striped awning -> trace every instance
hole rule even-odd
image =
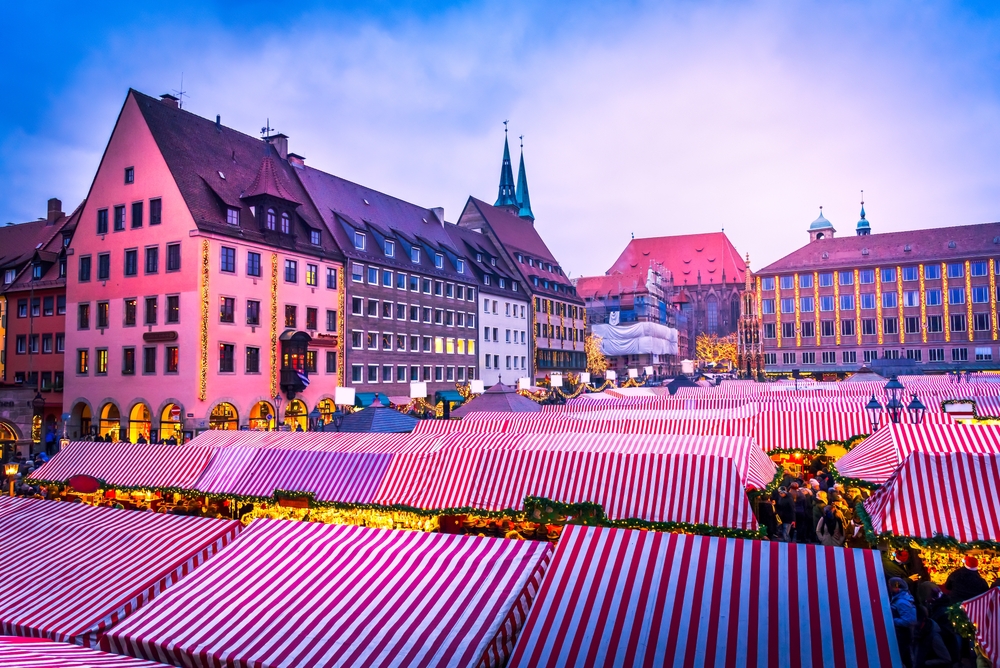
[[[220,668],[252,665],[272,668],[352,666],[476,666],[486,658],[489,666],[504,663],[552,550],[547,543],[257,519],[233,544],[161,598],[111,631],[105,641],[112,651],[178,665]]]
[[[517,643],[509,666],[516,668],[588,666],[901,666],[878,552],[811,545],[576,526],[565,527],[548,572]]]
[[[994,587],[985,593],[961,603],[966,614],[976,627],[976,639],[990,661],[995,665],[1000,664],[1000,589]]]
[[[240,523],[206,518],[135,512],[73,503],[8,497],[0,506],[0,582],[4,582],[4,594],[0,598],[0,634],[45,638],[87,645],[92,644],[96,635],[110,627],[173,584],[230,542],[241,528]]]
[[[156,663],[82,647],[71,644],[51,641],[46,639],[0,636],[0,668],[166,668],[164,664]]]
[[[835,464],[840,475],[880,484],[886,481],[907,456],[915,452],[938,454],[961,452],[976,454],[1000,454],[1000,426],[993,426],[970,424],[950,424],[929,422],[921,425],[888,425],[879,429],[875,434],[856,445]]]
[[[165,445],[91,442],[79,441],[70,443],[51,459],[32,474],[31,479],[45,481],[64,482],[75,475],[82,474],[89,475],[116,487],[153,488],[190,488],[205,468],[211,454],[211,450]]]
[[[996,490],[1000,488],[1000,454],[984,455],[957,453],[937,455],[918,452],[908,456],[882,487],[864,502],[864,507],[871,518],[872,526],[876,534],[891,533],[898,537],[931,539],[940,536],[954,539],[961,543],[981,541],[1000,541],[1000,508],[996,501]]]

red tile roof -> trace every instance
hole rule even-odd
[[[13,292],[21,290],[55,287],[65,285],[66,277],[59,277],[59,260],[63,255],[63,232],[71,233],[75,230],[84,206],[84,201],[68,216],[62,216],[44,228],[44,234],[46,238],[39,249],[33,251],[26,259],[24,264],[15,281],[5,288],[4,292]],[[41,278],[37,280],[32,280],[32,274],[28,262],[37,255],[42,262],[44,272]]]
[[[671,272],[675,286],[694,285],[701,284],[740,283],[744,282],[745,263],[724,232],[694,234],[637,239],[632,240],[609,270],[608,274],[644,271],[649,268],[651,260],[657,262]]]
[[[1000,222],[866,235],[829,238],[812,242],[754,273],[767,274],[804,269],[812,270],[826,268],[872,266],[883,264],[914,263],[995,256],[1000,255]]]
[[[45,220],[38,220],[24,223],[0,227],[0,268],[18,268],[21,264],[30,260],[38,246],[47,242],[52,230]]]
[[[624,274],[617,274],[606,276],[583,277],[576,279],[575,285],[578,295],[584,299],[593,298],[599,299],[631,293],[643,293],[647,291],[646,285],[647,275],[644,271]]]

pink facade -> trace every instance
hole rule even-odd
[[[95,177],[72,244],[68,270],[64,410],[71,414],[69,438],[82,435],[90,427],[133,440],[153,428],[165,439],[176,431],[251,425],[251,416],[275,415],[273,396],[279,394],[280,336],[287,331],[303,331],[313,337],[309,347],[317,362],[308,387],[296,396],[305,406],[283,397],[282,415],[290,405],[301,413],[311,410],[324,398],[332,398],[337,381],[336,335],[339,325],[342,265],[320,254],[300,253],[296,244],[277,245],[244,239],[238,227],[215,234],[203,221],[204,211],[191,214],[190,181],[167,161],[139,105],[163,104],[130,92]],[[296,306],[296,321],[286,324],[286,306]],[[286,279],[286,261],[295,262],[294,282]],[[213,168],[221,185],[214,189],[222,193],[227,175]],[[239,200],[231,210],[250,219],[252,208],[238,209]],[[306,323],[308,309],[315,309],[315,322]],[[234,167],[228,178],[236,179],[239,173]],[[251,426],[266,427],[261,419]]]

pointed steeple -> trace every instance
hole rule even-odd
[[[531,210],[523,153],[523,134],[521,137],[521,151],[519,169],[516,191],[516,202],[519,208],[518,217],[534,220],[533,214]]]
[[[505,120],[505,138],[503,158],[499,188],[498,198],[494,206],[500,207],[505,206],[509,206],[513,207],[517,206],[515,187],[510,158],[509,149],[507,138],[507,125],[508,121]]]
[[[858,236],[865,236],[869,235],[871,230],[869,221],[867,221],[864,208],[863,189],[862,192],[860,219],[857,224],[856,231]]]

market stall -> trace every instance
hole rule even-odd
[[[882,485],[887,480],[907,456],[915,452],[938,454],[961,452],[973,454],[1000,454],[1000,426],[935,423],[927,423],[918,425],[889,425],[882,427],[874,434],[856,445],[836,463],[837,472],[842,476]]]
[[[883,485],[864,502],[860,515],[871,535],[871,541],[881,540],[895,546],[920,551],[920,557],[933,581],[942,585],[950,572],[962,567],[965,554],[977,556],[979,573],[991,584],[1000,576],[1000,509],[996,501],[996,490],[1000,488],[1000,455],[958,453],[934,454],[915,452],[907,457]]]
[[[575,526],[566,529],[508,664],[512,668],[583,665],[662,666],[901,666],[879,555],[873,551],[735,539]]]
[[[230,542],[242,527],[238,522],[91,507],[86,504],[5,497],[0,505],[0,580],[6,584],[4,594],[0,599],[0,634],[46,638],[89,646],[103,632],[171,586]]]
[[[545,543],[264,520],[253,523],[231,546],[157,601],[115,628],[106,637],[107,648],[123,654],[180,665],[220,668],[233,665],[265,665],[271,668],[396,665],[447,666],[503,665],[550,556],[551,547]]]
[[[962,608],[969,620],[974,624],[976,631],[976,641],[988,659],[995,665],[1000,664],[1000,588],[991,588],[988,592],[964,602]]]
[[[82,647],[68,643],[54,642],[46,639],[9,636],[0,636],[0,668],[167,668],[164,664],[147,661]]]

